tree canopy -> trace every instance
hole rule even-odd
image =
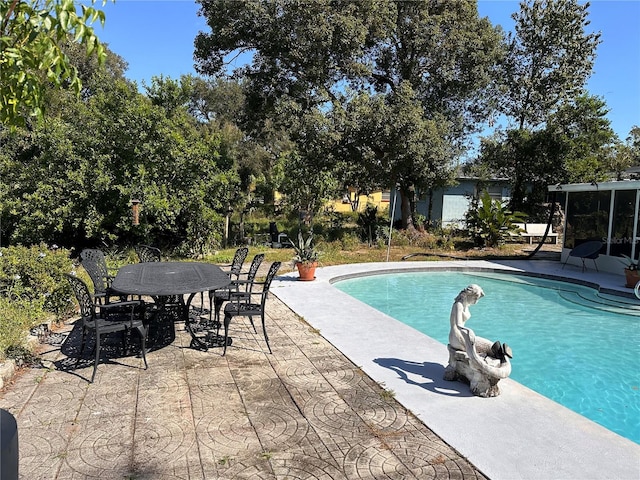
[[[517,128],[534,128],[544,123],[549,115],[563,102],[570,101],[584,92],[584,86],[591,75],[598,45],[601,41],[601,33],[587,33],[589,3],[580,3],[576,0],[530,0],[521,2],[519,12],[514,13],[515,32],[507,35],[507,54],[499,72],[501,81],[502,93],[501,110],[509,117],[515,120]]]
[[[585,84],[591,75],[600,33],[587,33],[589,3],[580,4],[577,0],[529,0],[520,3],[520,10],[514,14],[515,31],[506,36],[506,54],[497,71],[498,97],[499,110],[508,120],[510,127],[482,140],[479,162],[489,167],[491,173],[511,180],[511,209],[530,212],[545,199],[546,185],[570,181],[589,181],[600,180],[605,176],[606,150],[615,142],[615,136],[606,117],[607,110],[603,100],[586,95]]]
[[[199,33],[194,44],[198,71],[207,75],[223,75],[228,59],[245,53],[251,60],[233,73],[245,82],[249,118],[256,124],[275,113],[280,102],[296,102],[301,117],[318,108],[323,112],[335,110],[349,111],[350,91],[369,93],[389,111],[369,110],[373,128],[386,127],[388,132],[363,132],[370,126],[363,122],[349,132],[358,134],[336,142],[336,149],[368,151],[379,171],[368,170],[368,175],[385,180],[377,186],[387,188],[399,185],[403,199],[403,222],[410,225],[412,208],[408,192],[427,188],[446,182],[468,135],[489,112],[486,92],[491,85],[492,71],[501,53],[499,32],[487,20],[478,17],[476,1],[450,1],[400,2],[389,0],[364,0],[356,2],[317,1],[313,2],[252,0],[238,1],[199,0],[201,11],[211,29],[210,33]],[[383,125],[389,112],[396,119],[410,118],[414,123],[402,122],[406,129]],[[303,143],[296,143],[299,161],[315,162]],[[377,139],[375,150],[355,143],[366,137]],[[297,122],[290,116],[289,127]]]
[[[240,183],[237,166],[238,136],[229,130],[199,123],[189,112],[192,79],[153,78],[148,96],[139,93],[136,85],[121,76],[122,60],[107,50],[108,59],[100,66],[83,64],[77,67],[85,86],[80,97],[68,90],[52,95],[47,89],[42,96],[47,102],[43,120],[27,128],[0,129],[0,216],[3,237],[13,243],[31,244],[43,241],[69,247],[73,246],[152,243],[177,250],[184,254],[197,254],[222,242],[222,219],[230,205],[235,203]],[[131,225],[131,203],[133,199],[142,200],[140,226]],[[69,50],[69,59],[78,58]]]

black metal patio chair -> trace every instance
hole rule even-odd
[[[228,331],[231,321],[234,317],[243,316],[249,318],[255,333],[257,333],[253,319],[254,316],[260,316],[265,340],[270,353],[272,353],[266,328],[265,321],[265,306],[271,283],[281,265],[281,262],[274,262],[271,266],[264,282],[253,282],[252,287],[247,295],[233,295],[230,300],[225,306],[224,311],[224,339],[223,343],[224,349],[222,355],[225,355],[228,343]],[[254,291],[253,287],[259,285],[262,287],[261,291]]]
[[[101,305],[95,303],[89,289],[84,281],[72,275],[66,275],[79,305],[82,324],[82,337],[80,353],[84,350],[86,335],[87,331],[93,331],[95,335],[95,356],[93,372],[90,382],[94,381],[100,356],[102,337],[108,334],[116,332],[123,332],[123,353],[127,352],[128,333],[133,330],[137,331],[141,340],[141,354],[146,368],[148,367],[146,357],[146,344],[147,328],[144,320],[145,310],[145,304],[142,300],[135,301],[117,302]]]
[[[209,302],[210,320],[211,320],[216,292],[220,298],[226,298],[226,293],[225,292],[238,290],[237,286],[234,282],[238,281],[242,272],[242,267],[249,251],[248,247],[240,247],[235,252],[231,264],[226,266],[230,270],[226,273],[230,276],[231,283],[228,288],[209,292]],[[219,311],[220,307],[219,305],[217,310]]]
[[[139,259],[140,263],[153,262],[157,262],[161,261],[161,252],[158,248],[146,245],[135,245],[134,249]]]
[[[220,319],[220,311],[222,306],[225,301],[229,301],[233,297],[250,294],[259,268],[265,258],[265,254],[258,254],[254,256],[249,269],[246,273],[242,272],[237,275],[237,279],[233,280],[231,286],[227,288],[210,292],[210,297],[213,296],[213,309],[210,309],[209,321],[212,322],[212,316],[218,323]],[[215,311],[215,316],[212,315]]]

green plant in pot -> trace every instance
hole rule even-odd
[[[318,263],[319,253],[313,244],[313,232],[310,232],[306,239],[301,231],[299,231],[297,242],[292,242],[293,248],[295,253],[293,259],[292,259],[296,266],[300,275],[299,280],[308,281],[315,279],[315,270]]]
[[[619,259],[625,264],[626,287],[630,288],[634,288],[640,280],[640,265],[638,260],[635,260],[630,257],[626,255],[622,254],[623,259]]]

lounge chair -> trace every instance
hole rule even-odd
[[[592,240],[580,244],[572,249],[563,264],[562,269],[566,265],[569,259],[573,257],[581,259],[583,273],[586,267],[585,263],[585,259],[593,259],[595,270],[598,272],[597,264],[595,260],[599,257],[603,245],[602,241],[596,240]]]

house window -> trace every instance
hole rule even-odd
[[[381,202],[384,202],[389,203],[390,201],[390,191],[387,190],[382,192]]]
[[[486,188],[486,190],[492,200],[495,200],[502,201],[502,192],[503,190],[501,186],[493,185],[491,185]]]
[[[565,248],[573,248],[578,245],[590,240],[599,240],[605,243],[608,237],[608,232],[609,216],[611,197],[611,191],[590,191],[588,192],[570,192],[568,196],[566,219],[566,228],[564,244]]]

